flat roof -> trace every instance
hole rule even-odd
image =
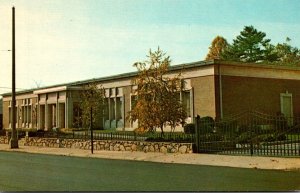
[[[188,63],[179,64],[168,67],[170,71],[182,70],[183,69],[192,68],[216,64],[228,65],[248,67],[267,68],[277,69],[294,70],[300,70],[300,67],[296,66],[279,65],[275,64],[261,63],[245,63],[233,61],[215,60],[210,60],[206,61],[199,61]],[[129,72],[115,75],[102,77],[83,80],[53,85],[42,87],[17,91],[16,94],[22,94],[39,90],[48,89],[50,88],[66,86],[66,87],[77,86],[83,85],[92,82],[99,82],[108,81],[125,78],[130,78],[135,76],[139,73],[136,71],[132,72]],[[10,96],[11,92],[7,93],[2,94],[2,96]]]
[[[89,79],[79,81],[75,81],[66,83],[58,84],[42,87],[30,89],[28,89],[20,91],[16,91],[16,94],[22,94],[35,91],[38,90],[47,89],[55,87],[67,86],[68,87],[73,86],[77,86],[86,84],[92,82],[100,82],[113,80],[125,78],[128,78],[136,76],[138,73],[136,70],[135,72],[131,72],[125,73],[109,76],[102,77]],[[172,71],[179,70],[183,69],[196,67],[203,66],[207,65],[214,64],[214,60],[209,60],[211,61],[201,61],[189,63],[180,64],[172,66],[170,66],[170,70]],[[11,94],[11,92],[7,93],[3,93],[2,96],[10,96]]]

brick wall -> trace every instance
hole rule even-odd
[[[191,80],[191,86],[193,87],[194,91],[194,115],[206,116],[210,116],[214,118],[215,118],[216,114],[216,107],[215,86],[215,77],[213,76],[203,76],[205,77],[201,77],[193,78]]]
[[[281,108],[280,101],[280,93],[284,93],[287,91],[292,94],[293,106],[294,110],[293,112],[294,116],[300,116],[300,88],[299,90],[300,80],[288,80],[265,78],[240,77],[236,76],[222,76],[222,88],[223,110],[224,116],[240,112],[244,110],[256,110],[268,113],[273,113],[280,112]]]

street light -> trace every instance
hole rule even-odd
[[[15,97],[15,9],[16,8],[12,7],[12,101],[11,105],[12,113],[12,133],[9,145],[11,149],[16,148],[18,148],[18,139],[16,129],[16,112],[15,108],[16,104]]]

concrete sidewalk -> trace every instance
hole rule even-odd
[[[190,154],[166,153],[168,154],[160,153],[129,152],[127,151],[95,151],[92,155],[90,150],[62,148],[35,147],[31,146],[25,146],[19,145],[19,149],[10,149],[8,144],[0,144],[0,151],[24,152],[31,153],[47,154],[69,156],[85,157],[96,158],[113,159],[132,160],[145,161],[167,163],[193,164],[200,165],[222,166],[233,167],[245,168],[266,169],[291,170],[300,170],[300,158],[282,158],[274,157],[242,156],[217,155],[209,154]]]

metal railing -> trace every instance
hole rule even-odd
[[[163,136],[160,132],[155,132],[141,133],[141,134],[131,131],[133,132],[127,131],[124,132],[120,131],[100,131],[94,130],[93,133],[93,139],[96,140],[113,140],[134,141],[138,141],[173,142],[180,142],[193,143],[194,141],[195,135],[193,134],[187,134],[180,132],[165,132]],[[72,131],[67,133],[63,132],[55,131],[57,132],[51,131],[39,131],[30,136],[34,137],[50,138],[73,139],[82,139],[86,140],[91,139],[91,134],[90,130],[74,130]]]
[[[253,111],[248,111],[220,121],[216,121],[210,118],[196,118],[196,138],[195,142],[197,152],[225,154],[256,155],[275,156],[300,156],[300,118],[292,117],[285,117],[281,115],[269,115]]]

